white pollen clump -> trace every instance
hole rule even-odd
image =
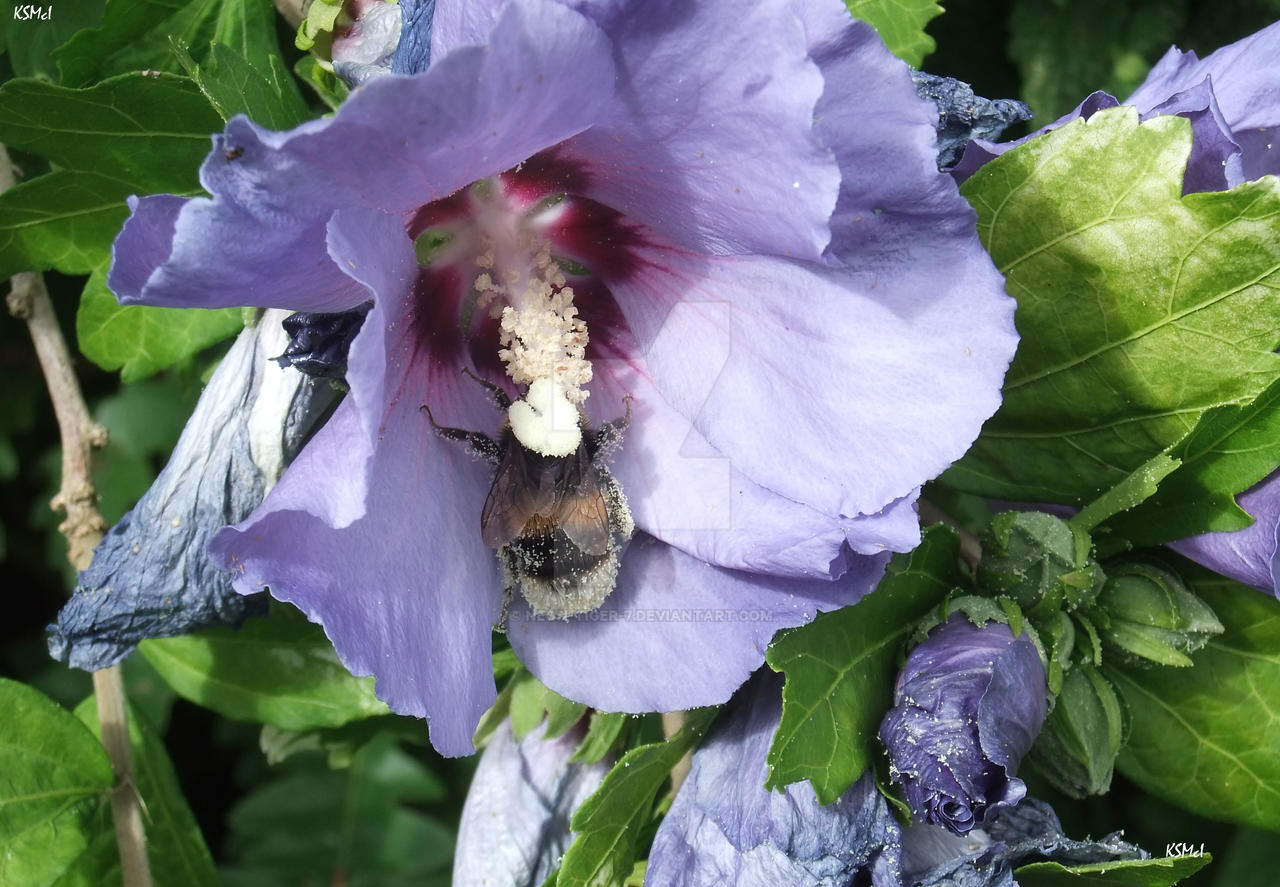
[[[532,381],[524,398],[513,403],[507,411],[511,429],[517,440],[528,449],[548,457],[565,457],[576,451],[583,439],[578,408],[571,402],[563,385],[545,377]]]

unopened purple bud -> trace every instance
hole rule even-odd
[[[998,810],[1018,803],[1026,794],[1026,785],[1015,776],[1019,763],[1031,747],[1046,717],[1046,674],[1036,648],[1025,634],[1016,638],[1006,624],[992,623],[979,627],[956,615],[911,652],[895,686],[894,706],[883,720],[879,735],[889,753],[893,778],[903,784],[908,803],[917,817],[963,836]]]
[[[285,318],[282,324],[289,337],[289,345],[275,361],[282,367],[291,366],[308,376],[315,378],[340,379],[345,375],[351,342],[359,331],[372,304],[368,304],[350,311],[330,313],[296,312]]]

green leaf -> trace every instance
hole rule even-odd
[[[1111,667],[1107,671],[1132,713],[1130,737],[1116,764],[1122,773],[1147,791],[1194,812],[1215,819],[1280,830],[1280,724],[1280,601],[1203,570],[1180,565],[1179,569],[1191,589],[1217,613],[1226,631],[1193,655],[1190,669]]]
[[[717,713],[715,708],[687,712],[685,726],[672,739],[633,748],[618,761],[597,790],[573,815],[571,826],[578,836],[564,856],[557,884],[561,887],[612,887],[632,873],[640,831],[650,822],[657,793],[666,782],[671,769],[696,745]]]
[[[116,77],[89,89],[70,89],[34,80],[12,80],[0,87],[0,138],[7,145],[44,156],[63,168],[93,172],[125,183],[142,193],[195,189],[195,171],[210,149],[210,133],[221,128],[221,121],[191,79],[166,74],[137,72]]]
[[[240,309],[178,309],[120,305],[106,286],[106,265],[96,268],[85,286],[76,318],[76,331],[82,353],[105,370],[121,370],[122,381],[135,382],[173,365],[238,332],[244,326]]]
[[[177,73],[183,69],[172,48],[176,44],[189,47],[197,59],[203,59],[210,45],[215,42],[225,44],[254,63],[276,50],[274,16],[270,0],[109,0],[100,28],[80,32],[55,54],[65,84],[81,87],[120,73],[142,70]]]
[[[1136,469],[1127,477],[1098,498],[1088,504],[1069,521],[1073,526],[1086,533],[1090,532],[1099,524],[1111,517],[1133,508],[1148,499],[1155,494],[1161,481],[1180,466],[1181,461],[1163,453],[1153,457]]]
[[[576,763],[591,764],[601,761],[612,750],[628,721],[630,716],[622,713],[609,713],[597,711],[592,713],[586,735],[581,744],[569,760]]]
[[[0,194],[0,280],[24,270],[56,270],[68,274],[87,274],[108,260],[110,245],[127,216],[126,198],[136,191],[130,184],[113,177],[75,170],[58,170],[16,186]]]
[[[70,274],[89,273],[108,260],[110,246],[127,215],[126,198],[135,193],[158,191],[182,194],[197,192],[196,169],[209,148],[209,133],[222,123],[189,79],[167,75],[135,73],[124,75],[87,90],[69,89],[31,80],[12,80],[0,89],[0,141],[46,157],[61,168],[21,184],[0,195],[0,278],[22,270],[56,270]]]
[[[934,18],[944,12],[943,8],[934,0],[844,0],[854,18],[870,23],[874,27],[889,50],[912,66],[918,68],[925,57],[935,49],[936,43],[925,31],[925,26]]]
[[[779,788],[808,778],[822,804],[833,802],[879,757],[876,735],[881,720],[890,706],[893,679],[902,645],[916,629],[916,623],[938,605],[959,580],[959,541],[954,531],[940,525],[928,529],[920,546],[908,555],[895,556],[888,574],[875,591],[855,605],[819,616],[811,625],[781,633],[766,653],[769,666],[786,674],[781,720],[768,754],[770,774],[766,788]]]
[[[104,0],[45,0],[35,5],[42,10],[51,10],[48,20],[34,18],[19,20],[13,18],[15,7],[23,5],[15,1],[4,8],[4,17],[8,19],[8,39],[9,61],[15,74],[24,77],[40,77],[47,80],[58,80],[58,75],[55,63],[56,50],[81,29],[93,27],[102,19]]]
[[[275,607],[268,619],[250,619],[241,630],[218,629],[194,635],[144,641],[139,647],[150,663],[180,696],[230,718],[270,724],[288,730],[335,727],[357,719],[389,713],[385,705],[374,696],[373,679],[353,676],[343,667],[322,630],[291,608]]]
[[[1211,856],[1206,854],[1201,856],[1192,855],[1142,860],[1122,860],[1067,867],[1055,862],[1037,862],[1015,869],[1013,874],[1019,887],[1086,887],[1093,884],[1102,887],[1169,887],[1200,870],[1211,861]]]
[[[521,672],[512,679],[509,712],[514,737],[518,742],[545,720],[547,725],[543,739],[553,739],[562,736],[579,721],[587,711],[584,704],[565,699],[546,687],[528,672]]]
[[[1252,524],[1252,517],[1237,504],[1233,496],[1265,478],[1280,462],[1280,381],[1275,382],[1247,407],[1226,406],[1206,413],[1193,431],[1170,452],[1182,462],[1180,467],[1163,480],[1154,496],[1133,510],[1110,519],[1103,527],[1115,538],[1126,540],[1134,547],[1147,547],[1205,532],[1239,530]]]
[[[1280,302],[1274,295],[1280,284],[1280,181],[1270,176],[1225,192],[1180,194],[1192,134],[1186,119],[1158,116],[1139,126],[1135,109],[1121,106],[1072,123],[1014,149],[984,166],[961,189],[977,209],[979,234],[1018,302],[1016,320],[1022,339],[1004,385],[1004,403],[967,456],[947,473],[946,482],[971,492],[1007,499],[1082,504],[1121,482],[1144,462],[1180,442],[1208,411],[1228,404],[1247,405],[1280,377]]]
[[[211,856],[197,823],[187,803],[161,738],[136,710],[131,710],[129,724],[135,784],[144,806],[147,847],[154,882],[159,885],[180,884],[186,887],[220,887]],[[96,734],[100,735],[95,697],[90,697],[77,707],[76,716]],[[113,858],[114,872],[107,878],[102,870],[89,872],[97,876],[90,883],[102,887],[121,883],[117,859]]]
[[[220,872],[227,887],[278,887],[282,885],[385,885],[397,887],[448,887],[454,830],[414,807],[439,803],[446,793],[441,780],[384,734],[357,752],[349,768],[331,771],[321,758],[299,759],[292,772],[267,782],[243,799],[231,810],[226,855],[229,862]]]
[[[114,785],[114,772],[103,748],[91,732],[70,713],[36,690],[18,682],[0,678],[0,767],[0,884],[28,886],[51,884],[87,850],[104,794]]]
[[[313,90],[330,109],[336,110],[349,93],[349,87],[332,71],[327,69],[319,63],[313,55],[307,55],[298,60],[294,69],[296,75]]]
[[[293,77],[277,56],[272,54],[255,65],[229,47],[214,43],[205,63],[197,63],[185,52],[181,54],[186,69],[206,98],[225,121],[238,114],[245,114],[258,123],[273,129],[289,129],[312,117]]]

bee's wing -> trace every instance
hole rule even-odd
[[[519,444],[503,446],[501,458],[481,515],[482,539],[488,547],[499,549],[518,537],[528,522],[537,513],[539,480],[531,477],[529,462]]]
[[[553,521],[582,552],[589,555],[602,556],[608,551],[610,532],[609,514],[601,476],[584,449],[580,449],[564,473],[555,510],[552,516]]]

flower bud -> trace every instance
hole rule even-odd
[[[979,628],[962,617],[952,617],[911,652],[895,686],[894,706],[882,722],[879,734],[890,755],[891,776],[903,784],[908,803],[918,819],[943,826],[959,836],[967,833],[999,808],[1013,806],[1025,796],[1026,786],[1014,774],[1039,732],[1046,713],[1046,672],[1034,645],[1026,634],[1015,637],[1007,624],[991,623]]]
[[[1104,794],[1109,789],[1116,756],[1123,744],[1126,731],[1126,713],[1122,702],[1109,681],[1092,664],[1080,663],[1066,674],[1054,708],[1031,752],[1031,761],[1061,792],[1075,798]]]
[[[1011,596],[1031,619],[1040,620],[1062,608],[1073,609],[1089,602],[1095,597],[1104,578],[1099,567],[1090,557],[1090,538],[1060,518],[1041,512],[1006,512],[996,516],[983,535],[984,556],[978,568],[978,581],[988,592]]]
[[[1211,609],[1172,572],[1149,564],[1127,563],[1111,569],[1111,575],[1098,599],[1098,608],[1105,616],[1100,629],[1104,639],[1130,659],[1166,665],[1187,666],[1191,664],[1189,654],[1199,649],[1212,637],[1223,632],[1223,627]]]

